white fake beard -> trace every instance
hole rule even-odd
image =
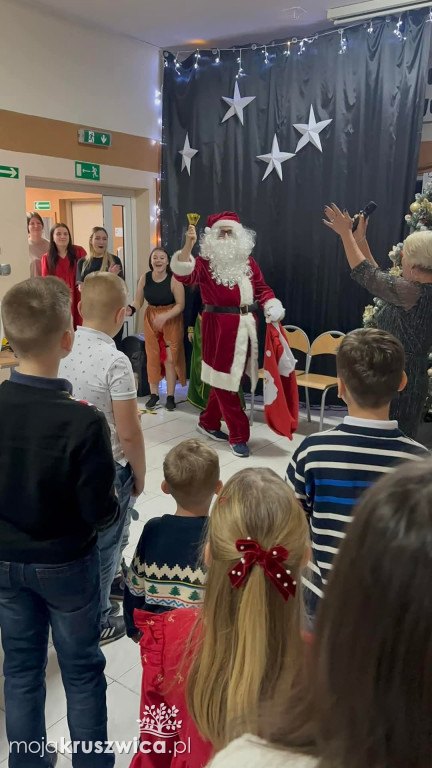
[[[216,283],[231,288],[239,284],[243,276],[252,277],[252,272],[248,260],[255,243],[255,233],[244,228],[239,232],[233,232],[232,236],[218,239],[219,229],[203,234],[200,242],[201,256],[209,262],[210,271]]]

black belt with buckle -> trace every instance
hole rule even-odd
[[[204,312],[227,314],[235,314],[246,315],[250,313],[258,311],[258,305],[255,301],[253,304],[249,305],[243,304],[239,306],[235,307],[221,306],[217,306],[205,304],[203,308]]]

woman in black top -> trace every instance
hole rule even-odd
[[[428,353],[432,346],[432,232],[415,232],[404,241],[402,264],[402,277],[397,277],[381,270],[371,254],[366,238],[366,223],[362,215],[356,233],[352,234],[352,221],[347,212],[343,213],[334,205],[325,209],[328,220],[324,222],[341,236],[353,279],[374,295],[384,300],[385,304],[375,315],[378,327],[393,334],[404,346],[406,358],[405,365],[408,381],[406,388],[392,404],[390,416],[398,421],[400,429],[407,435],[415,439],[422,419],[428,388]]]
[[[81,291],[81,285],[88,274],[95,272],[110,272],[115,274],[124,279],[124,274],[122,264],[118,257],[108,252],[108,233],[103,227],[97,226],[92,229],[89,241],[89,253],[86,258],[82,258],[77,262],[76,283]],[[121,329],[114,338],[115,345],[119,348],[123,335],[123,329]]]
[[[144,318],[144,331],[147,360],[147,370],[151,396],[145,406],[150,409],[154,408],[159,399],[159,383],[165,374],[167,385],[167,396],[166,409],[175,410],[174,392],[177,378],[184,387],[186,383],[186,376],[184,346],[183,312],[185,300],[183,285],[176,280],[169,268],[169,257],[163,249],[156,248],[151,252],[149,261],[150,271],[140,277],[135,298],[130,307],[132,312],[141,308],[145,299],[147,303]]]

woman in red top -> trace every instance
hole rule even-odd
[[[301,573],[310,556],[308,524],[301,507],[284,481],[269,469],[252,468],[238,472],[226,483],[213,507],[209,520],[205,555],[208,571],[206,590],[202,610],[180,609],[157,614],[134,609],[134,624],[142,633],[140,641],[143,671],[141,697],[139,750],[132,760],[131,768],[202,768],[208,764],[213,752],[223,748],[232,736],[254,731],[260,705],[282,688],[288,691],[300,674],[305,652],[301,631],[303,615]]]
[[[55,276],[60,278],[69,286],[72,297],[72,312],[74,327],[75,328],[82,323],[81,317],[78,310],[78,304],[80,297],[76,284],[76,273],[78,260],[86,256],[86,251],[80,246],[73,245],[69,228],[64,223],[58,223],[51,229],[50,236],[50,244],[49,251],[43,255],[41,265],[41,271],[42,277],[49,276]]]

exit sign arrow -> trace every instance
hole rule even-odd
[[[17,178],[19,178],[19,168],[15,167],[4,166],[0,166],[0,177]]]
[[[95,163],[75,162],[75,178],[88,179],[94,181],[100,181],[100,165]]]

